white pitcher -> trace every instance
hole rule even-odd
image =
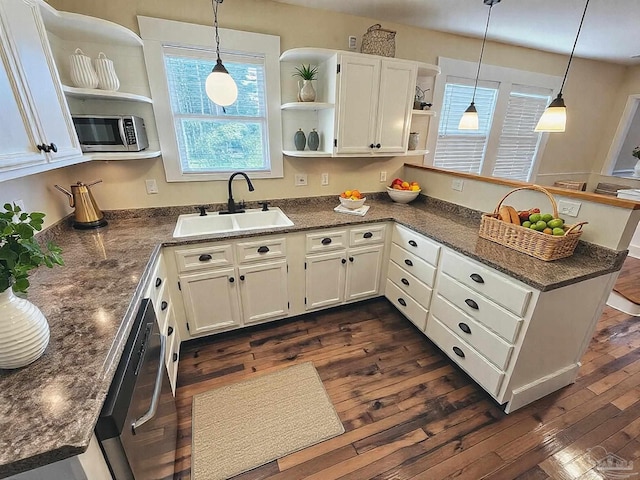
[[[74,54],[70,55],[70,75],[72,82],[76,87],[83,88],[96,88],[98,85],[98,77],[93,67],[90,57],[84,54],[81,49],[77,48]]]
[[[115,71],[113,61],[107,58],[103,52],[100,52],[97,59],[95,59],[95,68],[98,79],[98,88],[105,90],[116,91],[119,89],[120,83]]]

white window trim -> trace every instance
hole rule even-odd
[[[143,43],[143,47],[155,117],[160,143],[167,182],[228,180],[229,173],[214,173],[182,174],[165,69],[163,47],[168,45],[186,47],[215,49],[215,32],[213,27],[148,17],[137,16]],[[251,174],[251,178],[283,178],[283,169],[280,85],[280,38],[277,36],[219,28],[221,43],[221,57],[224,63],[224,51],[225,45],[230,52],[259,52],[265,55],[266,106],[267,112],[267,131],[269,144],[270,172],[256,172]]]
[[[504,117],[508,106],[509,94],[513,84],[530,86],[549,89],[553,91],[552,98],[556,95],[561,85],[562,77],[491,65],[482,63],[480,73],[480,81],[494,81],[500,84],[493,120],[486,147],[485,159],[481,168],[480,175],[487,176],[492,176]],[[478,66],[476,62],[465,61],[443,57],[438,57],[438,64],[441,69],[441,74],[436,77],[434,84],[433,104],[442,109],[446,80],[447,76],[454,76],[475,79]],[[426,147],[429,153],[424,157],[424,165],[433,166],[435,149],[438,136],[438,121],[434,119],[429,129]],[[530,181],[534,181],[537,175],[539,165],[548,139],[549,133],[543,133],[530,173]]]

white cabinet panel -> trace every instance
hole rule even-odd
[[[380,276],[380,270],[382,262],[383,252],[383,245],[376,245],[374,246],[364,247],[348,250],[348,259],[349,262],[347,267],[345,300],[350,301],[372,296],[379,292]]]
[[[306,256],[306,297],[305,301],[307,310],[340,304],[344,302],[344,298],[346,267],[345,251],[338,251],[329,253],[310,256]]]
[[[240,292],[244,324],[259,322],[286,316],[288,312],[287,263],[285,259],[281,260],[239,267]]]
[[[392,261],[390,261],[388,268],[387,278],[393,282],[398,287],[421,304],[428,307],[431,301],[432,289],[416,277],[412,275]]]
[[[390,259],[405,270],[419,279],[427,285],[431,287],[433,286],[436,273],[436,267],[428,263],[416,255],[405,250],[394,243],[391,247],[390,255]]]
[[[424,332],[427,322],[428,311],[414,299],[401,290],[399,287],[389,280],[387,280],[385,291],[386,298],[393,303],[400,312],[401,312],[422,331]]]

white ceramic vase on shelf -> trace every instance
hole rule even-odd
[[[633,176],[639,178],[640,178],[640,158],[635,165],[634,167],[634,171]]]
[[[316,92],[311,80],[303,80],[301,85],[299,89],[299,100],[302,102],[314,102],[316,98]]]
[[[107,58],[103,52],[100,52],[98,57],[95,61],[95,69],[98,79],[98,88],[103,90],[116,91],[119,89],[120,83],[115,71],[113,61]]]
[[[70,63],[70,75],[72,83],[77,87],[82,88],[96,88],[98,85],[98,77],[91,62],[91,58],[83,53],[81,49],[77,48],[75,54],[69,55]]]
[[[0,293],[0,328],[2,332],[0,336],[0,369],[11,369],[23,367],[30,364],[39,358],[44,352],[48,344],[50,335],[49,327],[46,318],[36,306],[27,300],[16,296],[11,287]]]

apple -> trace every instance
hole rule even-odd
[[[395,185],[401,185],[403,182],[403,180],[399,178],[397,178],[393,180],[391,184],[392,188]]]

